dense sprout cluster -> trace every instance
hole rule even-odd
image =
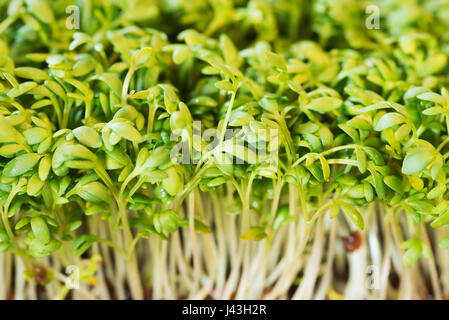
[[[449,292],[449,245],[449,213],[448,190],[449,127],[448,56],[449,1],[269,0],[124,0],[0,0],[0,298],[128,298],[298,298],[441,298]],[[80,290],[68,290],[66,268],[76,266],[80,271]],[[367,29],[367,6],[374,4],[380,9],[379,29]],[[377,270],[374,290],[366,284],[366,269]],[[340,240],[351,232],[351,237],[360,237],[350,251]],[[215,134],[211,139],[201,133],[213,129]],[[266,152],[255,152],[254,146]]]

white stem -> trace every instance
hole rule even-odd
[[[266,295],[266,299],[274,299],[286,293],[290,287],[295,277],[298,273],[302,266],[304,262],[304,258],[303,251],[306,246],[309,235],[308,227],[303,219],[299,218],[299,224],[300,234],[303,234],[293,256],[287,258],[287,260],[283,269],[283,272],[279,278],[272,291]]]
[[[223,291],[224,286],[226,277],[227,263],[226,243],[225,234],[225,226],[224,222],[222,218],[223,212],[222,208],[219,202],[214,195],[212,199],[214,205],[213,206],[213,211],[215,222],[215,229],[217,240],[217,246],[218,254],[217,265],[216,288],[214,294],[215,299],[219,297]]]
[[[331,222],[330,232],[329,237],[329,245],[327,254],[326,259],[326,264],[324,274],[322,278],[319,286],[314,297],[315,300],[325,300],[327,292],[332,279],[333,273],[333,265],[335,250],[335,244],[337,224],[338,219],[334,218]]]
[[[0,300],[6,300],[8,288],[7,283],[7,276],[5,268],[6,262],[6,258],[5,260],[6,253],[0,253]]]
[[[153,298],[154,300],[158,300],[162,299],[162,289],[160,272],[160,255],[159,251],[161,239],[155,238],[153,239],[149,239],[150,246],[152,250],[153,254],[153,288]]]
[[[23,262],[19,256],[15,256],[14,263],[15,261],[14,267],[15,265],[15,300],[24,300],[25,298],[24,292],[25,280],[23,274],[25,270],[25,267]]]
[[[359,300],[365,298],[366,291],[365,284],[367,261],[367,244],[362,244],[360,248],[353,252],[348,254],[349,266],[349,272],[348,270],[349,278],[345,291],[344,295],[345,299],[352,300]]]
[[[446,298],[449,294],[449,250],[445,249],[439,249],[438,252],[437,257],[438,265],[440,268],[440,279],[443,286],[443,293]],[[449,234],[448,230],[443,228],[438,228],[436,231],[436,242],[438,243],[441,239]]]
[[[391,246],[392,242],[389,224],[387,219],[383,219],[384,243],[384,251],[383,260],[381,268],[380,283],[380,290],[378,298],[383,300],[387,298],[388,287],[389,283],[388,279],[390,274],[391,266]]]
[[[441,300],[442,298],[440,283],[436,266],[435,261],[434,254],[435,253],[431,252],[431,256],[427,261],[431,281],[434,295],[436,300]],[[422,233],[424,240],[428,246],[430,250],[431,251],[432,246],[428,237],[426,229],[424,225],[422,225]]]
[[[194,192],[190,192],[188,200],[188,208],[189,226],[190,242],[192,247],[193,259],[194,276],[193,285],[191,289],[190,296],[193,296],[199,288],[200,284],[201,271],[200,258],[200,254],[199,250],[197,237],[194,226],[195,212],[195,203]]]
[[[300,285],[291,299],[299,300],[308,300],[312,298],[313,291],[315,287],[318,274],[321,262],[323,247],[324,243],[323,228],[323,219],[321,216],[318,220],[317,225],[315,232],[315,237],[314,242],[312,248],[312,252],[305,267],[304,274],[303,278]]]

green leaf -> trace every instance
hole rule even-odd
[[[361,199],[365,197],[365,191],[364,184],[360,184],[358,185],[357,185],[350,187],[348,191],[348,195],[352,198],[357,199]]]
[[[367,167],[367,162],[366,155],[362,148],[358,147],[355,149],[356,153],[356,154],[358,166],[360,172],[363,173],[366,171]]]
[[[50,77],[48,74],[40,69],[32,67],[17,67],[19,68],[15,68],[14,72],[16,76],[23,78],[32,80],[37,81],[43,81],[49,79]]]
[[[344,88],[344,90],[351,98],[356,100],[360,102],[364,105],[370,107],[366,107],[358,111],[361,112],[368,112],[375,109],[371,109],[371,107],[375,104],[381,103],[384,99],[376,93],[372,91],[356,87],[357,86],[351,85],[349,85]]]
[[[81,221],[77,220],[79,221],[74,221],[70,223],[64,228],[64,232],[72,232],[76,230],[82,225],[82,221]]]
[[[216,187],[223,184],[227,182],[227,179],[223,177],[218,177],[209,181],[207,184],[208,187]]]
[[[111,200],[111,196],[109,190],[101,183],[97,181],[95,181],[81,186],[77,188],[76,193],[83,199],[87,201],[96,202],[108,202]]]
[[[52,168],[58,168],[66,161],[73,160],[77,159],[88,160],[95,162],[97,160],[95,155],[88,149],[82,145],[78,144],[64,144],[59,146],[55,151],[52,158]]]
[[[250,230],[242,235],[241,234],[240,239],[245,240],[254,240],[259,241],[265,238],[266,238],[267,235],[262,227],[250,227]]]
[[[153,56],[153,49],[149,47],[148,47],[137,50],[134,54],[133,54],[131,62],[134,66],[137,69],[146,66],[148,66]]]
[[[403,189],[404,187],[402,182],[398,177],[394,176],[385,176],[384,179],[385,184],[393,190],[399,193],[403,193],[404,191]]]
[[[54,22],[54,16],[53,11],[50,6],[50,5],[47,0],[26,0],[26,3],[28,7],[29,12],[36,16],[39,20],[47,24]]]
[[[324,179],[323,172],[317,164],[314,163],[308,166],[307,165],[307,169],[311,172],[315,179],[316,179],[320,182],[324,182]]]
[[[364,192],[365,198],[368,202],[372,202],[374,198],[374,192],[372,186],[368,183],[364,183]]]
[[[384,159],[381,153],[377,150],[375,148],[369,147],[364,146],[363,149],[364,151],[374,163],[377,167],[378,166],[384,165]]]
[[[183,183],[182,178],[174,167],[171,167],[165,171],[167,173],[168,177],[163,180],[162,183],[162,188],[171,196],[175,196],[180,190],[183,186]]]
[[[207,225],[201,221],[197,219],[194,219],[194,225],[195,231],[205,234],[208,234],[212,232],[212,228]]]
[[[36,110],[47,106],[52,104],[52,101],[49,99],[42,99],[32,104],[31,109]]]
[[[444,114],[446,111],[446,109],[442,107],[433,107],[426,109],[421,112],[425,115],[429,115],[429,116],[433,115]]]
[[[29,145],[32,145],[40,143],[44,140],[49,136],[49,132],[46,129],[38,127],[34,127],[24,131],[24,135]]]
[[[31,255],[36,258],[42,258],[46,257],[50,255],[61,247],[61,242],[53,238],[46,244],[44,244],[37,239],[32,239],[29,245],[29,250]]]
[[[253,151],[247,148],[243,145],[237,142],[234,144],[228,143],[223,146],[222,149],[223,151],[236,157],[250,164],[256,164],[258,163],[257,154]]]
[[[411,126],[408,124],[403,124],[396,130],[395,131],[395,138],[397,141],[401,141],[407,139],[411,131]]]
[[[417,190],[421,190],[424,186],[424,182],[417,176],[408,176],[408,181],[409,179],[410,184],[413,188]]]
[[[389,112],[391,113],[387,113],[381,117],[374,127],[376,131],[382,131],[386,129],[394,126],[397,125],[406,121],[406,118],[402,115],[398,113],[394,112]]]
[[[184,62],[188,57],[191,53],[190,47],[182,45],[179,45],[175,47],[175,48],[172,55],[173,62],[176,64],[180,64]]]
[[[334,97],[322,97],[313,100],[303,108],[321,113],[324,113],[332,111],[339,108],[342,104],[342,100],[339,99]]]
[[[260,105],[264,110],[274,114],[278,113],[278,111],[279,107],[277,102],[275,99],[271,99],[267,97],[263,97],[259,102]]]
[[[427,198],[430,199],[435,199],[441,196],[445,193],[446,189],[447,189],[445,184],[441,184],[437,186],[430,190],[428,194],[427,193]]]
[[[143,139],[141,135],[137,129],[132,126],[129,122],[122,121],[118,121],[108,125],[115,132],[122,137],[133,142],[140,143]]]
[[[43,218],[41,217],[32,217],[30,221],[31,228],[35,237],[40,243],[44,244],[48,244],[50,241],[50,232],[48,228],[47,224]]]
[[[164,146],[162,146],[150,151],[147,158],[141,168],[150,169],[156,168],[164,164],[167,164],[170,160],[170,151]]]
[[[159,213],[159,221],[162,227],[162,229],[166,231],[171,233],[176,231],[179,227],[179,217],[177,213],[175,211],[171,210],[166,210]]]
[[[20,96],[28,92],[34,88],[37,87],[37,84],[38,83],[29,81],[30,82],[26,82],[20,83],[20,84],[18,88],[12,88],[12,89],[8,91],[7,95],[11,98],[15,98]]]
[[[325,149],[329,148],[332,146],[334,138],[331,130],[325,126],[324,126],[319,129],[319,136],[322,144]]]
[[[432,214],[436,214],[438,215],[442,214],[449,209],[449,202],[443,201],[445,202],[441,202],[436,206],[432,209]]]
[[[65,99],[66,97],[66,93],[63,87],[57,82],[53,80],[46,80],[44,83],[45,86],[60,98]],[[87,89],[87,86],[86,87]]]
[[[423,152],[409,153],[406,156],[403,162],[402,169],[402,173],[409,175],[412,175],[420,172],[426,168],[432,161],[434,159],[434,155],[433,153],[425,152],[423,149]]]
[[[0,148],[0,156],[7,157],[9,157],[23,150],[23,146],[22,146],[18,144],[6,144],[1,147]]]
[[[49,155],[45,155],[40,161],[38,170],[39,178],[43,181],[45,181],[47,178],[49,174],[51,167],[51,159]]]
[[[83,234],[79,236],[73,241],[71,248],[71,251],[76,253],[75,254],[78,256],[80,256],[90,248],[94,242],[96,242],[100,240],[99,238],[93,235],[89,234]]]
[[[442,227],[443,226],[449,223],[449,211],[446,211],[446,212],[442,214],[431,223],[431,227],[436,228]]]
[[[271,52],[267,51],[263,53],[266,60],[269,64],[274,66],[279,69],[285,72],[287,71],[287,65],[285,60],[281,55]]]
[[[75,79],[67,78],[65,78],[64,81],[75,87],[77,89],[83,94],[86,99],[91,99],[91,98],[93,94],[88,85],[88,84]],[[56,85],[53,85],[54,88],[56,88]],[[50,83],[46,84],[49,85]],[[62,93],[61,91],[60,94]]]
[[[340,207],[338,203],[333,203],[335,204],[331,205],[330,210],[330,218],[332,219],[336,217],[339,213],[340,211]]]
[[[372,111],[381,109],[392,108],[392,106],[389,102],[383,101],[379,101],[376,103],[374,103],[367,106],[359,110],[360,113],[367,113]],[[381,100],[383,100],[382,97]]]
[[[385,191],[385,186],[383,182],[383,180],[380,174],[374,170],[370,170],[372,177],[373,177],[374,187],[376,191],[376,192],[380,199],[384,199],[385,197],[386,189]]]
[[[445,106],[446,104],[446,103],[445,99],[438,94],[437,94],[433,92],[426,92],[417,96],[418,99],[423,100],[430,101],[441,106]]]
[[[423,247],[425,244],[421,239],[417,238],[413,238],[409,240],[404,242],[401,246],[401,248],[407,250],[404,254],[402,260],[405,266],[410,266],[416,262],[419,258],[423,250]]]
[[[82,126],[77,128],[72,131],[78,141],[83,144],[89,147],[94,148],[99,148],[102,146],[102,142],[100,136],[97,131],[93,129],[90,127],[84,126]]]
[[[441,52],[437,52],[432,55],[429,56],[424,62],[420,64],[417,70],[418,73],[420,77],[425,77],[439,72],[445,68],[447,61],[447,56],[446,54]]]
[[[24,154],[17,157],[8,162],[4,168],[3,173],[4,177],[16,177],[21,175],[27,172],[33,168],[37,163],[42,156],[34,153]]]
[[[438,247],[445,249],[449,248],[449,235],[446,236],[440,240],[438,245],[440,246]]]
[[[90,59],[84,59],[76,62],[73,66],[73,76],[76,77],[80,77],[84,76],[88,74],[95,69],[95,65],[93,61]]]
[[[234,91],[234,87],[233,84],[226,80],[222,80],[222,81],[215,82],[215,84],[214,85],[219,89],[227,91]]]
[[[363,130],[371,130],[371,124],[365,119],[360,116],[357,116],[348,121],[346,124],[353,128]]]
[[[322,156],[319,157],[322,170],[323,174],[323,177],[324,181],[328,181],[330,176],[330,168],[328,163],[326,159]]]
[[[358,210],[353,206],[346,203],[341,203],[341,207],[344,212],[350,219],[358,229],[363,230],[364,228],[364,221],[362,216]]]
[[[5,229],[4,228],[0,228],[0,252],[3,252],[7,250],[11,247],[11,241]]]
[[[97,77],[100,80],[104,81],[113,91],[116,95],[120,97],[123,84],[119,77],[116,74],[112,73],[104,73]]]
[[[220,47],[223,53],[223,54],[226,64],[236,66],[234,67],[239,67],[241,63],[241,58],[238,51],[232,41],[227,35],[221,33],[220,38]]]
[[[10,142],[15,142],[19,144],[25,144],[26,142],[25,138],[16,130],[2,114],[0,114],[0,141],[1,143]]]
[[[26,226],[30,223],[31,219],[31,218],[27,216],[28,217],[25,217],[19,220],[16,224],[14,228],[16,229],[14,230],[18,230]],[[1,233],[1,229],[0,231]]]
[[[354,142],[358,142],[360,139],[359,135],[356,129],[353,128],[345,124],[338,124],[338,127],[342,130],[349,136],[351,137],[351,138]]]
[[[432,164],[432,166],[430,172],[432,179],[437,180],[438,180],[438,178],[443,171],[444,158],[443,157],[439,152],[434,152],[436,153],[435,158]]]
[[[27,194],[31,196],[36,196],[40,192],[43,187],[45,183],[45,182],[40,179],[38,174],[36,173],[32,175],[28,182],[27,187]]]

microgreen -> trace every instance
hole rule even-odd
[[[22,283],[22,277],[46,286],[53,298],[65,298],[69,292],[61,283],[63,267],[81,267],[82,289],[73,298],[144,298],[147,291],[155,298],[239,298],[325,298],[327,289],[343,288],[348,298],[415,298],[426,290],[437,299],[449,291],[444,279],[444,249],[449,247],[449,214],[448,195],[449,121],[447,5],[437,0],[422,2],[374,1],[382,10],[381,29],[365,30],[365,2],[356,0],[272,1],[84,1],[14,0],[0,2],[0,268],[0,299],[8,296],[14,274],[18,298],[31,293],[37,287]],[[382,268],[382,289],[375,293],[365,290],[365,278],[355,279],[368,263]],[[347,234],[361,236],[361,252],[345,252],[339,241]],[[80,28],[67,28],[66,5],[81,6]],[[431,278],[432,289],[418,286],[418,268]],[[399,290],[394,290],[387,275],[392,267],[401,280]],[[341,275],[349,269],[348,283]]]

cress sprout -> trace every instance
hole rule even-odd
[[[209,299],[410,299],[431,297],[439,300],[449,295],[449,243],[448,160],[449,156],[448,3],[443,1],[345,0],[290,1],[286,0],[214,0],[144,1],[0,0],[0,299]],[[366,7],[371,4],[379,6],[380,28],[366,28]],[[79,289],[68,287],[70,277],[65,270],[78,269]],[[65,8],[74,5],[80,9],[69,16]],[[366,283],[369,276],[376,290]]]

